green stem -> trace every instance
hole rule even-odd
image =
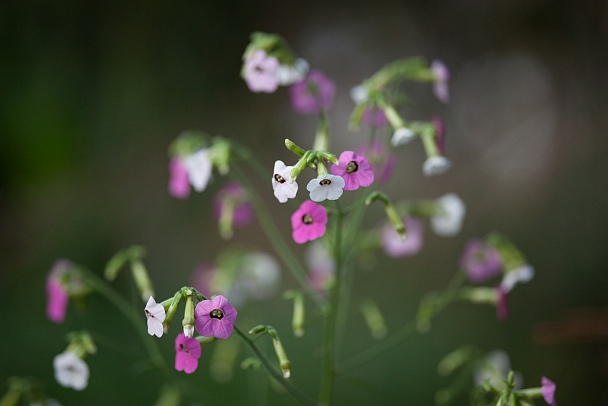
[[[244,184],[248,191],[259,222],[267,237],[275,250],[281,258],[293,276],[300,285],[310,296],[317,305],[322,308],[323,302],[318,294],[312,289],[308,281],[307,273],[296,257],[281,236],[278,230],[260,197],[255,191],[251,183],[236,164],[231,167],[237,176],[239,181]]]
[[[398,345],[406,338],[417,331],[417,319],[412,320],[396,332],[392,334],[382,341],[370,347],[366,350],[344,361],[340,366],[339,373],[351,371],[364,365]],[[438,315],[454,300],[461,285],[466,279],[464,272],[457,272],[444,291],[440,295],[429,321]]]
[[[335,360],[337,317],[340,300],[340,283],[342,276],[342,263],[343,259],[342,252],[342,226],[343,214],[337,200],[336,207],[337,216],[335,230],[334,248],[335,266],[335,272],[334,283],[329,292],[331,301],[330,305],[326,308],[324,332],[324,351],[323,374],[320,391],[319,400],[319,405],[328,405],[332,404],[333,387],[336,371]]]
[[[313,405],[317,404],[294,386],[277,371],[273,368],[269,361],[261,352],[257,347],[254,342],[235,325],[234,327],[235,331],[245,342],[253,352],[260,360],[271,376],[295,399],[302,404],[307,405]]]

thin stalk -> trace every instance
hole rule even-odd
[[[254,353],[260,360],[270,375],[295,399],[303,405],[316,405],[316,403],[294,386],[277,371],[272,366],[269,360],[262,354],[253,341],[236,326],[233,326],[236,332],[245,342]]]
[[[399,330],[392,334],[382,341],[370,347],[366,350],[346,360],[341,364],[338,372],[341,373],[351,371],[364,365],[381,355],[387,352],[402,342],[406,338],[416,331],[417,319],[413,319]],[[442,292],[430,318],[429,321],[433,319],[443,311],[455,298],[458,290],[466,278],[463,272],[457,272],[444,291]]]

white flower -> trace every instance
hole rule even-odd
[[[485,358],[479,364],[475,370],[474,375],[474,381],[476,386],[480,386],[486,380],[490,386],[498,390],[506,389],[506,382],[507,376],[511,368],[509,357],[507,353],[501,350],[493,350],[487,354]],[[514,380],[516,388],[521,388],[523,380],[521,375],[519,372],[515,372]]]
[[[307,185],[307,189],[310,193],[310,199],[315,202],[320,202],[326,200],[337,200],[343,193],[343,189],[345,185],[345,181],[342,177],[328,174],[326,174],[311,180]]]
[[[423,173],[427,176],[431,176],[441,174],[446,172],[451,166],[451,162],[446,158],[442,156],[434,156],[429,158],[424,162],[423,167]]]
[[[188,173],[189,180],[194,189],[199,192],[205,190],[212,174],[212,162],[209,156],[209,149],[202,149],[190,155],[184,160],[184,164]]]
[[[350,96],[353,101],[355,104],[359,104],[363,102],[368,98],[369,94],[368,90],[362,85],[359,85],[352,88],[351,88],[350,92]]]
[[[69,351],[66,351],[54,357],[53,363],[55,374],[55,378],[60,385],[77,390],[82,390],[87,387],[89,376],[89,369],[87,364],[73,352]]]
[[[292,84],[300,81],[304,79],[309,70],[309,65],[307,61],[300,58],[295,61],[293,65],[280,65],[276,72],[276,76],[278,84],[282,86],[288,86]]]
[[[408,128],[402,127],[397,129],[396,129],[391,139],[391,144],[395,147],[407,144],[415,138],[415,132]]]
[[[510,292],[517,283],[525,283],[530,281],[534,276],[535,272],[533,267],[529,264],[525,264],[513,269],[508,271],[504,273],[503,278],[501,282],[501,286],[506,293]]]
[[[272,181],[272,185],[274,190],[274,194],[280,203],[285,203],[290,198],[294,198],[298,190],[298,184],[294,181],[293,183],[289,183],[290,173],[294,166],[286,166],[282,161],[278,160],[275,163]]]
[[[280,279],[280,267],[274,257],[266,253],[260,252],[252,252],[245,255],[243,259],[243,266],[240,271],[237,282],[242,293],[248,297],[258,300],[262,300],[270,297],[276,292]]]
[[[158,337],[162,337],[163,333],[163,322],[165,321],[166,315],[164,307],[160,304],[156,303],[151,295],[145,307],[145,313],[147,318],[148,332],[151,335],[155,335]]]
[[[436,200],[437,208],[436,213],[431,218],[431,225],[435,233],[440,236],[453,236],[459,233],[462,226],[463,219],[466,212],[466,208],[464,203],[454,192],[441,197]]]

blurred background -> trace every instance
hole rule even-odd
[[[456,270],[465,242],[496,230],[509,236],[536,269],[536,279],[510,294],[511,318],[499,324],[491,307],[456,304],[439,317],[426,335],[412,337],[381,357],[337,380],[337,404],[433,404],[434,392],[451,381],[437,375],[436,364],[448,352],[462,345],[505,349],[528,386],[537,386],[543,374],[557,382],[557,401],[562,404],[608,404],[608,232],[608,136],[608,5],[607,1],[493,0],[346,2],[161,2],[68,1],[4,1],[0,6],[0,303],[3,315],[0,337],[0,393],[4,393],[10,376],[35,376],[63,405],[154,404],[164,376],[139,365],[143,351],[132,326],[99,295],[90,296],[85,310],[71,306],[65,324],[53,324],[45,318],[45,277],[56,258],[68,258],[100,274],[109,258],[118,250],[137,243],[148,248],[146,262],[161,301],[189,282],[193,270],[233,243],[270,252],[257,222],[237,232],[231,242],[220,239],[211,209],[214,194],[226,180],[216,176],[208,190],[182,201],[168,195],[168,144],[184,129],[197,129],[234,138],[253,149],[270,170],[275,159],[292,160],[282,143],[286,136],[309,148],[316,127],[316,118],[299,116],[291,110],[286,88],[271,95],[251,93],[239,76],[241,56],[253,30],[282,34],[297,53],[336,81],[338,92],[330,117],[335,152],[361,145],[366,134],[347,132],[347,120],[353,107],[348,90],[394,59],[420,55],[443,60],[451,70],[451,104],[437,103],[428,86],[412,87],[414,106],[405,111],[413,120],[441,116],[447,127],[446,153],[454,165],[448,174],[426,179],[421,172],[424,154],[419,144],[399,150],[395,177],[382,188],[394,198],[435,198],[448,192],[458,193],[468,206],[463,231],[454,238],[437,238],[427,226],[424,249],[416,257],[396,260],[377,255],[371,268],[356,273],[354,298],[372,296],[386,315],[389,331],[394,331],[413,317],[423,293],[444,288]],[[239,369],[238,361],[249,354],[242,347],[230,382],[208,371],[213,349],[204,349],[197,373],[179,376],[192,387],[185,404],[291,404],[292,400],[269,385],[265,373]],[[322,323],[314,319],[301,340],[290,333],[291,312],[279,295],[273,300],[248,306],[239,322],[246,329],[260,323],[276,326],[292,359],[293,382],[309,393],[317,394]],[[83,393],[63,388],[54,381],[52,359],[66,347],[65,334],[83,328],[97,333],[99,353],[87,358],[91,371],[89,386]],[[345,357],[365,349],[373,341],[354,307],[342,351]],[[280,206],[271,194],[269,180],[256,181],[289,243],[291,207]],[[125,273],[114,286],[138,307],[139,299]],[[170,365],[174,354],[172,332],[158,342]],[[371,210],[366,224],[372,226],[383,218],[378,206]],[[295,282],[285,271],[281,288],[295,287]]]

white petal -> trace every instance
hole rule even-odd
[[[525,283],[530,281],[534,276],[534,268],[528,264],[524,264],[524,265],[506,272],[503,276],[503,278],[501,282],[501,286],[506,293],[510,292],[514,287],[518,283]]]
[[[369,95],[369,93],[367,89],[362,85],[359,85],[352,88],[351,88],[350,92],[350,96],[351,98],[355,104],[359,104],[366,100]]]
[[[58,383],[63,386],[72,388],[76,390],[81,390],[85,389],[88,383],[89,373],[88,365],[74,353],[69,351],[56,355],[53,361],[53,364],[55,372],[55,377]]]
[[[395,130],[395,131],[391,139],[391,144],[395,147],[407,144],[415,138],[415,133],[411,129],[402,127]]]
[[[336,186],[330,185],[332,186],[326,186],[324,187],[328,188],[327,197],[328,200],[336,200],[340,197],[341,197],[343,193],[343,189],[337,185]]]
[[[466,210],[464,203],[456,194],[451,193],[443,196],[436,200],[438,207],[438,213],[431,217],[431,225],[435,233],[440,236],[454,236],[460,231]]]
[[[315,202],[319,202],[323,201],[327,199],[328,189],[324,187],[319,186],[310,191],[310,199]]]
[[[451,168],[451,162],[446,158],[442,156],[435,156],[429,158],[424,162],[423,167],[423,173],[427,176],[431,176],[440,174],[444,173]]]
[[[320,177],[312,179],[308,182],[306,189],[310,192],[315,189],[321,187],[320,183],[321,182],[319,181],[323,179]]]
[[[197,152],[187,157],[184,163],[189,176],[190,183],[196,191],[200,192],[205,190],[211,176],[212,170],[212,163],[209,157],[208,149],[202,149]]]

